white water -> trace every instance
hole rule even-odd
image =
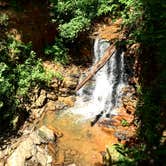
[[[80,89],[78,93],[78,99],[76,102],[75,107],[73,107],[70,111],[74,114],[78,114],[82,115],[84,119],[89,119],[94,118],[101,113],[102,117],[110,117],[110,115],[115,114],[116,114],[116,112],[117,108],[121,106],[121,100],[123,92],[123,88],[128,85],[127,84],[126,77],[124,71],[124,53],[119,51],[118,53],[118,51],[113,54],[109,60],[104,66],[95,76],[92,81]],[[103,40],[96,39],[94,45],[94,58],[93,63],[96,63],[103,55],[105,51],[109,46],[109,43]]]

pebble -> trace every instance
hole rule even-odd
[[[72,163],[74,164],[70,164],[67,166],[76,166],[76,164]]]

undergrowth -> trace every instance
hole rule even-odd
[[[23,107],[24,99],[28,97],[28,94],[34,86],[41,84],[45,84],[49,81],[52,76],[46,73],[43,67],[40,59],[38,59],[35,53],[31,48],[31,44],[25,44],[20,41],[15,40],[15,39],[8,31],[8,16],[4,14],[0,14],[0,25],[1,29],[0,34],[1,38],[0,39],[0,124],[1,132],[3,132],[3,128],[10,127],[12,128],[13,124],[13,120],[16,116],[23,115],[25,108]]]

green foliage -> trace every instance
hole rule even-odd
[[[97,17],[105,15],[109,15],[115,17],[119,16],[119,12],[121,9],[121,5],[119,1],[117,0],[102,0],[98,1],[94,0],[73,0],[75,1],[69,0],[50,0],[51,4],[50,5],[52,14],[52,21],[57,23],[58,24],[59,36],[57,40],[56,38],[54,45],[47,47],[45,53],[48,55],[52,55],[55,59],[57,61],[64,63],[65,60],[68,54],[68,51],[65,46],[66,45],[70,42],[72,42],[78,37],[81,32],[83,32],[87,31],[90,27],[93,20]]]
[[[142,125],[139,131],[139,134],[142,140],[146,142],[147,144],[152,145],[159,144],[159,140],[160,136],[158,131],[158,127],[160,120],[160,109],[155,100],[155,96],[152,96],[150,88],[149,90],[148,88],[147,92],[143,91],[142,98],[144,104],[137,108],[137,115],[142,123]]]
[[[121,5],[119,2],[120,1],[114,0],[100,0],[98,5],[97,16],[99,16],[108,15],[109,13],[110,17],[113,17],[113,19],[116,15],[116,17],[119,16],[120,12],[118,11],[120,11],[122,6]]]
[[[18,64],[16,67],[17,74],[19,75],[18,86],[17,91],[17,95],[26,95],[29,89],[35,86],[37,83],[42,82],[49,82],[51,76],[47,75],[47,77],[46,78],[44,67],[43,69],[42,63],[40,59],[35,59],[36,55],[34,51],[31,51],[29,57],[25,60],[23,64]]]
[[[105,166],[115,165],[118,166],[129,166],[146,165],[157,165],[157,164],[161,165],[163,164],[165,159],[164,158],[158,158],[160,157],[158,156],[163,157],[166,152],[166,150],[163,148],[158,148],[154,146],[153,149],[147,149],[147,145],[143,143],[138,144],[134,144],[129,146],[121,144],[116,144],[107,147],[106,152],[104,159],[104,162]],[[155,162],[156,158],[159,162]],[[162,159],[161,163],[160,161]]]
[[[12,121],[12,120],[16,114],[19,114],[19,111],[23,108],[21,108],[23,103],[22,103],[27,96],[28,92],[37,84],[47,82],[50,78],[50,76],[48,77],[45,72],[42,66],[41,60],[37,58],[35,52],[31,50],[31,44],[26,45],[19,41],[16,41],[12,36],[7,33],[6,22],[4,18],[0,25],[0,26],[4,27],[0,33],[1,35],[0,42],[0,126],[2,127],[1,123],[2,124],[11,125]]]
[[[119,154],[119,156],[118,161],[114,161],[114,163],[118,166],[118,165],[121,166],[132,166],[139,165],[139,162],[142,160],[146,159],[147,156],[146,156],[144,152],[146,148],[147,147],[143,144],[140,145],[136,147],[132,146],[133,147],[127,147],[121,144],[117,144],[113,145],[116,150]]]
[[[55,62],[59,62],[63,64],[66,64],[68,61],[68,55],[67,57],[68,50],[65,46],[61,37],[60,39],[58,38],[56,38],[54,45],[50,46],[48,46],[45,50],[45,54],[55,61]]]
[[[121,125],[124,127],[129,126],[129,124],[127,120],[123,119],[122,118]]]
[[[145,153],[144,152],[146,148],[147,147],[143,144],[137,147],[131,146],[133,147],[128,147],[122,144],[115,144],[111,146],[108,146],[106,149],[106,154],[104,156],[103,162],[105,166],[115,165],[118,166],[134,166],[139,165],[140,160],[144,160],[146,157]]]
[[[58,24],[59,36],[60,41],[55,41],[55,43],[52,47],[48,47],[46,50],[46,54],[50,54],[54,56],[57,61],[63,62],[64,56],[65,58],[63,51],[66,47],[65,47],[66,44],[72,41],[72,42],[78,37],[80,33],[88,30],[93,20],[98,17],[105,16],[109,15],[111,18],[115,19],[119,17],[122,17],[124,21],[125,25],[129,26],[132,30],[133,27],[134,29],[130,35],[129,42],[134,40],[134,42],[137,38],[141,38],[140,32],[141,26],[139,25],[142,18],[143,13],[142,2],[141,0],[136,1],[132,0],[100,0],[98,1],[94,0],[88,1],[90,0],[62,0],[64,1],[58,0],[50,0],[51,4],[50,5],[52,12],[53,18],[52,16],[52,21],[57,23]],[[63,49],[61,46],[58,45],[64,45]],[[60,43],[58,42],[62,42],[62,44],[58,44]]]
[[[84,31],[87,30],[94,18],[98,16],[100,16],[108,14],[116,16],[114,15],[119,13],[116,12],[119,11],[121,6],[121,4],[116,0],[102,0],[98,1],[94,0],[88,1],[90,0],[74,0],[76,1],[68,0],[62,0],[64,1],[56,0],[49,0],[51,1],[51,5],[52,11],[54,15],[53,21],[57,22],[59,24],[60,36],[63,38],[70,40],[77,38],[79,33]]]
[[[61,33],[60,34],[62,38],[71,39],[71,40],[77,37],[79,32],[82,31],[86,31],[88,28],[90,24],[90,20],[83,16],[78,16],[76,17],[72,19],[71,19],[69,23],[65,23],[59,26],[59,29]]]
[[[142,5],[142,1],[140,0],[135,1],[133,0],[119,0],[120,3],[124,6],[124,10],[120,13],[122,13],[122,17],[125,21],[127,23],[133,23],[142,16],[143,12]]]
[[[7,26],[8,24],[8,19],[9,19],[7,15],[3,13],[4,14],[0,14],[0,26]]]
[[[55,76],[57,79],[62,81],[64,78],[62,74],[63,73],[57,72],[52,75]]]
[[[142,89],[141,84],[140,86],[137,82],[136,87],[137,94],[142,95]]]
[[[59,23],[60,36],[63,38],[70,40],[72,40],[78,36],[78,33],[84,31],[90,24],[90,20],[92,16],[91,11],[92,10],[87,11],[88,9],[88,8],[93,10],[94,7],[91,5],[94,5],[95,1],[89,1],[85,0],[81,1],[73,1],[69,0],[61,1],[51,0],[52,4],[52,8],[54,13],[54,16],[53,21],[55,21]]]
[[[143,105],[139,106],[137,111],[137,115],[140,119],[141,123],[139,131],[140,138],[147,144],[150,150],[153,146],[157,146],[157,148],[161,148],[160,145],[161,134],[164,129],[165,131],[164,115],[165,117],[165,109],[163,109],[165,100],[166,88],[165,84],[166,78],[166,72],[165,68],[166,62],[165,51],[166,53],[166,48],[164,43],[166,43],[166,38],[164,37],[166,34],[166,25],[165,21],[166,17],[165,10],[166,12],[166,7],[163,0],[159,1],[151,0],[153,1],[148,1],[142,0],[143,7],[144,11],[144,18],[143,22],[144,22],[142,29],[140,33],[140,40],[146,49],[144,51],[146,55],[142,55],[142,80],[143,80],[141,84],[143,85],[142,90],[141,100],[143,101]],[[156,161],[159,162],[158,156],[156,156]],[[147,61],[146,66],[143,61]],[[148,54],[147,52],[148,49]]]

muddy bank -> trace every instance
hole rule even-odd
[[[29,1],[23,1],[19,2],[19,1],[8,2],[8,3],[4,1],[0,4],[1,12],[6,13],[9,17],[9,29],[8,31],[14,35],[17,40],[21,40],[25,43],[27,43],[31,42],[32,44],[33,49],[37,54],[37,55],[42,57],[44,54],[44,48],[48,45],[53,43],[55,39],[57,32],[56,28],[56,24],[51,23],[50,16],[49,3],[48,1],[40,0],[42,1],[35,0],[31,0]]]

